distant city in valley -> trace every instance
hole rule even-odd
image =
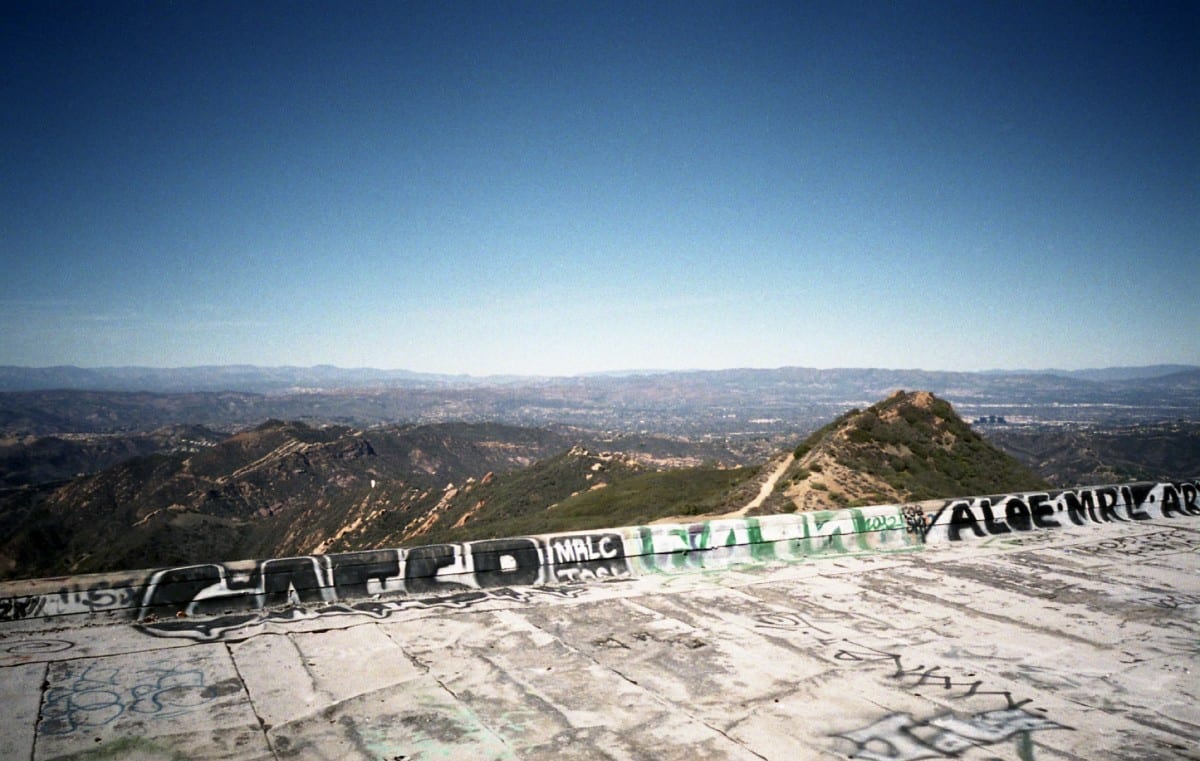
[[[854,406],[864,406],[898,389],[925,389],[947,399],[964,418],[984,428],[1018,428],[1034,426],[1129,425],[1200,419],[1200,366],[1160,365],[1151,367],[1077,371],[945,372],[915,370],[786,368],[600,375],[550,378],[448,376],[366,369],[225,366],[170,369],[140,368],[0,368],[0,433],[8,436],[129,432],[188,422],[233,431],[273,418],[364,427],[390,423],[499,422],[525,426],[569,425],[610,432],[654,433],[702,438],[755,438],[802,435]]]

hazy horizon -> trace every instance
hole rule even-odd
[[[802,3],[292,3],[264,0],[253,3],[11,3],[1,30],[0,139],[0,365],[168,368],[233,365],[401,369],[430,374],[552,376],[745,368],[1081,369],[1200,363],[1200,44],[1200,4]]]
[[[294,370],[298,371],[327,369],[345,372],[373,372],[486,379],[490,377],[571,378],[594,376],[627,376],[684,373],[713,373],[739,371],[811,370],[820,372],[859,371],[990,374],[1038,374],[1071,373],[1170,368],[1170,372],[1180,369],[1200,369],[1200,365],[1175,362],[1141,365],[1123,365],[1068,367],[1039,367],[987,368],[975,370],[940,367],[833,366],[825,367],[798,365],[763,366],[746,365],[723,367],[645,368],[622,368],[570,374],[482,373],[439,373],[404,367],[360,366],[345,366],[322,363],[311,365],[267,365],[248,363],[185,365],[90,365],[68,364],[36,366],[30,365],[0,365],[0,368],[16,368],[29,371],[63,369],[90,371],[148,370],[157,372],[234,369],[242,368],[267,371]]]

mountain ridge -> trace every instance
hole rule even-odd
[[[138,366],[83,367],[71,365],[32,367],[0,364],[0,391],[36,391],[69,390],[174,392],[233,391],[265,393],[304,389],[337,389],[389,387],[455,387],[567,383],[573,381],[618,381],[638,378],[743,376],[747,374],[842,377],[848,374],[919,378],[921,374],[931,377],[995,376],[1052,377],[1100,382],[1149,379],[1177,373],[1200,370],[1199,365],[1167,364],[1071,370],[1048,369],[1042,370],[933,371],[914,368],[812,368],[792,365],[773,368],[729,368],[710,370],[638,370],[598,372],[558,376],[504,374],[480,376],[363,367],[345,368],[332,365],[296,366],[242,365],[205,365],[165,368]],[[926,384],[908,382],[907,386],[926,388]]]

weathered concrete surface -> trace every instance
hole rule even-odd
[[[60,622],[0,627],[0,758],[243,759],[769,759],[1200,759],[1200,523],[1151,521],[1002,534],[978,541],[924,546],[920,551],[838,557],[751,569],[637,577],[554,589],[498,590],[423,601],[420,605],[299,615],[261,613],[248,625],[199,630],[211,641],[155,635],[126,621],[65,629]]]

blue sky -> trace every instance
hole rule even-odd
[[[462,373],[571,374],[606,370],[800,366],[950,369],[1083,367],[1200,361],[1200,3],[994,3],[318,2],[58,3],[5,3],[0,19],[0,365],[330,364]]]

